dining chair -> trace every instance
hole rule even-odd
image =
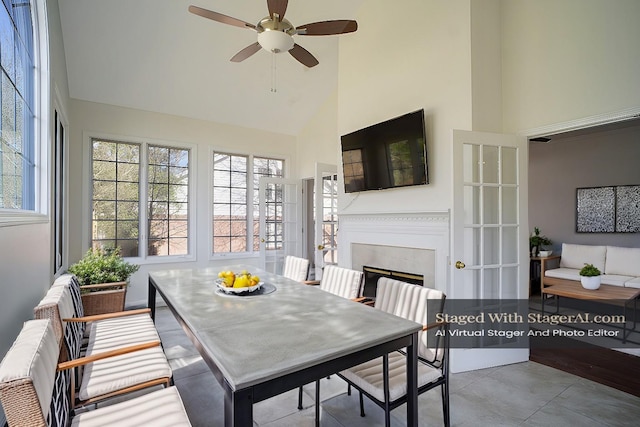
[[[329,265],[324,268],[322,277],[319,284],[319,288],[324,291],[345,298],[357,301],[361,295],[363,278],[363,272],[337,266],[333,265]],[[316,414],[316,427],[319,423],[320,381],[316,380],[315,388],[316,390],[315,406]],[[298,410],[303,409],[302,403],[303,401],[303,386],[299,387]]]
[[[310,264],[308,259],[287,255],[284,260],[283,271],[282,275],[290,279],[300,282],[307,280],[309,271]]]
[[[374,308],[423,324],[423,329],[418,335],[418,368],[417,372],[418,394],[422,393],[437,387],[441,387],[441,391],[444,425],[448,427],[450,423],[449,398],[449,348],[448,325],[443,322],[436,322],[436,313],[443,311],[446,295],[440,291],[387,278],[379,278]],[[402,351],[396,351],[340,372],[337,374],[349,384],[359,391],[361,417],[365,416],[363,398],[363,394],[385,410],[385,426],[390,427],[390,411],[405,403],[407,398],[406,379],[406,354]]]

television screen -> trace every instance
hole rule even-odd
[[[428,176],[424,119],[424,110],[419,110],[342,136],[341,141],[344,184],[346,193],[406,186],[428,184]]]

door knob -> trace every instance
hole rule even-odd
[[[323,245],[318,245],[318,250],[324,250],[325,246]]]
[[[455,263],[455,267],[458,269],[464,269],[466,265],[461,261],[458,261]]]
[[[265,241],[264,237],[263,239],[262,237],[261,242],[264,243]]]

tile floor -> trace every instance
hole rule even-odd
[[[451,417],[453,426],[583,426],[587,427],[606,426],[636,426],[640,421],[640,398],[582,378],[533,362],[517,364],[451,375],[450,382]],[[169,310],[165,307],[158,307],[156,322],[167,355],[174,370],[174,381],[180,392],[192,423],[194,427],[210,427],[223,426],[223,391]],[[321,426],[339,427],[384,426],[383,411],[365,399],[366,418],[359,417],[357,392],[348,397],[345,383],[335,375],[321,383]],[[304,410],[297,410],[297,389],[254,405],[254,425],[264,427],[314,426],[314,385],[305,387]],[[422,394],[419,399],[419,426],[442,426],[442,414],[440,394],[437,389]],[[405,426],[405,406],[392,410],[392,426]]]

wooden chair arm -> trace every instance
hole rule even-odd
[[[126,281],[123,281],[119,282],[103,283],[99,284],[81,285],[80,288],[82,290],[87,290],[103,288],[115,288],[113,287],[123,288],[127,286],[127,282]]]
[[[87,356],[64,362],[58,364],[57,370],[60,371],[73,368],[104,359],[133,352],[160,346],[161,342],[159,341],[151,341],[149,342],[121,348]]]
[[[449,323],[447,322],[441,321],[437,321],[426,325],[423,325],[422,330],[422,331],[426,331],[434,328],[439,327],[444,324]]]
[[[320,281],[318,280],[313,280],[311,281],[307,280],[302,282],[303,283],[307,285],[319,285],[320,283]]]
[[[356,298],[352,298],[351,301],[357,302],[368,306],[373,306],[375,303],[376,302],[372,299],[368,297],[360,297]]]
[[[67,322],[89,322],[102,320],[129,316],[141,314],[150,313],[151,312],[150,308],[145,308],[141,309],[129,310],[118,312],[101,314],[81,317],[75,318],[66,318],[61,320]]]

